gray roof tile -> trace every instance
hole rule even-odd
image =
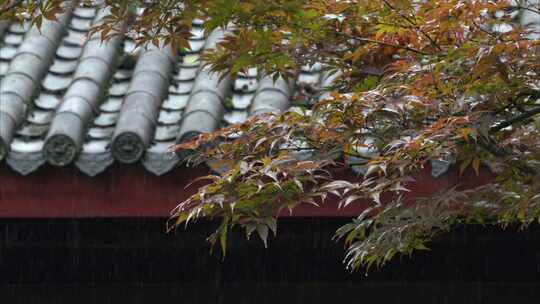
[[[254,94],[236,93],[235,91],[232,96],[231,101],[232,107],[235,109],[246,109],[250,107]]]
[[[19,34],[12,33],[8,33],[4,38],[4,43],[11,46],[17,46],[21,44],[24,39],[24,36]]]
[[[162,175],[170,171],[176,167],[180,160],[176,154],[168,152],[165,150],[159,149],[166,145],[152,145],[147,151],[142,161],[143,166],[149,171],[156,175]],[[165,144],[170,146],[170,145],[174,144],[174,141],[168,142]]]
[[[63,39],[64,43],[75,47],[83,45],[86,42],[87,38],[85,33],[69,29],[68,31],[68,35]]]
[[[247,93],[253,92],[257,89],[258,83],[257,79],[255,78],[248,78],[238,77],[234,82],[234,91],[238,92]]]
[[[56,56],[62,59],[69,60],[75,60],[79,58],[83,49],[79,46],[76,46],[64,44],[63,44],[57,49]]]
[[[0,73],[5,89],[1,88],[0,123],[0,159],[7,155],[7,164],[22,174],[28,174],[47,161],[56,165],[74,164],[85,174],[93,176],[102,172],[116,160],[127,163],[140,161],[148,171],[160,175],[172,170],[181,159],[168,149],[176,142],[190,138],[201,132],[210,132],[221,126],[245,121],[249,115],[267,111],[281,111],[288,107],[295,87],[290,83],[258,80],[257,69],[250,69],[234,80],[227,77],[219,82],[219,75],[202,68],[200,53],[207,48],[213,48],[225,33],[218,30],[206,37],[200,22],[194,21],[193,36],[189,39],[192,49],[183,51],[177,56],[168,49],[149,46],[135,49],[133,40],[128,37],[118,37],[107,43],[86,35],[91,25],[99,22],[103,13],[96,14],[96,8],[77,8],[61,20],[61,26],[47,25],[44,36],[33,30],[25,36],[29,26],[10,25],[0,43],[0,48],[13,47],[0,63],[5,71]],[[316,83],[321,70],[310,67],[301,72],[299,82]]]
[[[437,178],[443,175],[448,171],[450,167],[455,161],[456,160],[430,160],[431,168],[431,175],[436,178]]]
[[[301,73],[300,73],[298,78],[297,83],[306,84],[308,85],[315,86],[319,85],[320,81],[320,73],[313,73],[303,72]]]
[[[226,76],[221,80],[219,75],[211,72],[206,68],[200,70],[195,81],[188,104],[185,110],[184,118],[181,124],[180,132],[177,138],[178,141],[182,141],[203,132],[210,132],[214,131],[219,127],[220,119],[223,115],[224,109],[223,102],[230,92],[231,84],[230,77]],[[215,30],[209,37],[205,48],[213,48],[220,39],[225,35],[221,30]]]
[[[15,55],[17,51],[17,46],[7,45],[1,48],[0,49],[0,59],[5,60],[11,60]]]
[[[30,78],[35,82],[39,82],[41,78],[41,73],[34,69],[39,67],[42,63],[42,59],[34,54],[28,53],[19,53],[16,58],[11,61],[9,71],[8,69],[8,74],[12,72],[26,75]]]
[[[156,142],[163,141],[171,141],[175,139],[179,131],[179,126],[177,125],[163,125],[157,127],[154,139]]]
[[[107,127],[114,126],[116,123],[118,119],[119,113],[117,112],[109,113],[105,112],[101,112],[94,120],[94,125],[98,126],[99,127]]]
[[[188,102],[190,95],[188,94],[169,94],[168,98],[167,99],[163,101],[162,108],[168,110],[181,110],[185,108]]]
[[[121,108],[123,100],[123,98],[114,97],[110,97],[105,100],[100,106],[99,110],[103,112],[119,112]]]
[[[252,103],[250,110],[250,114],[255,115],[267,112],[280,112],[290,107],[290,101],[292,88],[292,84],[286,81],[282,78],[278,78],[275,82],[271,77],[267,76],[261,80],[254,97]]]
[[[92,177],[97,175],[101,173],[107,169],[114,161],[111,155],[108,151],[102,152],[91,150],[85,150],[86,144],[75,162],[75,164],[80,171],[87,175]]]
[[[124,69],[118,69],[113,76],[113,78],[117,81],[122,81],[129,80],[132,76],[133,71]]]
[[[33,143],[28,143],[27,146],[31,146],[33,148],[31,150],[37,152],[30,152],[30,150],[25,150],[23,152],[13,149],[6,159],[7,164],[14,170],[22,175],[27,175],[33,172],[43,165],[45,161],[41,152],[42,142],[37,142]],[[14,147],[17,148],[20,146],[16,140]]]
[[[52,111],[47,111],[37,110],[31,112],[26,119],[29,122],[35,124],[44,125],[48,125],[52,120],[54,116],[54,112]]]
[[[16,147],[17,137],[12,145],[15,132],[14,128],[20,126],[25,118],[28,105],[32,103],[43,79],[50,65],[72,13],[69,6],[65,13],[59,17],[57,21],[44,20],[40,30],[34,27],[28,30],[23,41],[10,63],[10,67],[0,83],[0,112],[10,116],[10,119],[4,119],[0,121],[0,159],[4,158],[12,146]],[[39,114],[29,116],[30,120],[35,120],[38,124],[45,123],[49,118],[45,115],[40,116]],[[20,160],[26,169],[34,166],[26,166],[24,157],[12,157],[8,156],[8,163],[15,164],[14,160]],[[14,33],[18,30],[16,26],[9,29]],[[25,64],[28,60],[32,61],[32,65]],[[20,29],[26,30],[23,24]]]
[[[87,135],[89,138],[94,139],[103,139],[105,140],[110,138],[114,132],[114,124],[113,124],[109,127],[105,127],[95,126],[89,129]]]
[[[232,124],[241,123],[245,121],[248,117],[248,115],[249,115],[247,111],[232,110],[224,114],[224,115],[223,119],[226,124]]]
[[[56,74],[60,75],[64,75],[73,73],[75,70],[78,64],[77,60],[66,60],[59,58],[55,58],[55,59],[52,66],[51,66],[49,71]]]
[[[28,125],[25,125],[20,129],[15,132],[19,136],[29,138],[41,137],[45,135],[48,130],[48,125],[26,124]]]
[[[175,125],[179,123],[182,117],[182,112],[180,111],[173,111],[161,110],[158,117],[158,124],[171,125]]]
[[[190,39],[188,40],[190,47],[190,48],[189,52],[192,53],[200,52],[204,46],[205,42],[205,40],[203,39]]]
[[[26,21],[27,22],[20,23],[16,22],[11,24],[9,27],[8,31],[11,33],[13,33],[23,35],[28,31],[30,27],[30,23]]]
[[[51,92],[61,92],[66,90],[70,84],[72,80],[72,77],[70,76],[61,75],[57,75],[53,73],[49,73],[45,78],[42,83],[42,86],[46,91]]]
[[[74,11],[74,15],[79,18],[76,19],[93,19],[96,15],[96,8],[94,7],[77,7]]]
[[[147,152],[156,153],[165,153],[169,154],[171,157],[175,154],[170,151],[171,144],[172,145],[174,145],[174,140],[172,141],[158,141],[152,144],[147,151]]]
[[[11,148],[13,152],[24,153],[36,153],[41,152],[43,145],[43,140],[37,140],[25,141],[17,138],[11,143]]]
[[[39,95],[39,97],[35,99],[34,104],[38,107],[45,110],[54,110],[60,105],[61,101],[61,97],[57,95],[49,93],[43,92]]]
[[[9,62],[1,60],[0,61],[0,79],[6,74],[9,68]]]
[[[111,96],[115,96],[115,97],[119,96],[121,97],[125,95],[129,87],[130,83],[127,81],[122,81],[120,82],[114,82],[110,87],[108,93]]]
[[[192,90],[194,85],[194,81],[180,81],[182,82],[178,82],[175,84],[171,84],[169,87],[169,93],[178,95],[183,94],[189,94]]]
[[[71,28],[78,31],[82,31],[86,32],[91,28],[93,19],[74,17],[71,22],[70,27]],[[77,12],[78,11],[75,11],[75,16]]]
[[[83,146],[82,152],[91,154],[94,153],[105,153],[108,149],[109,141],[107,140],[91,140],[86,142]]]
[[[8,116],[15,122],[19,120],[21,116],[23,116],[28,107],[21,97],[13,93],[10,92],[2,94],[2,99],[0,99],[0,112]]]
[[[199,26],[193,26],[191,30],[191,35],[190,40],[204,40],[204,31],[203,27]]]
[[[150,145],[153,135],[159,107],[167,92],[167,86],[172,75],[172,69],[176,58],[169,45],[161,49],[158,49],[150,47],[141,54],[138,61],[119,116],[116,129],[112,139],[112,153],[114,158],[119,161],[125,163],[133,163],[138,161],[143,156],[146,149]]]
[[[178,73],[173,76],[174,81],[191,81],[195,79],[199,69],[198,65],[194,67],[186,67],[180,68]]]

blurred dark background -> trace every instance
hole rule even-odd
[[[204,239],[214,228],[212,223],[200,222],[187,229],[165,234],[165,219],[123,218],[116,219],[0,219],[0,303],[161,303],[362,303],[367,300],[377,304],[396,303],[507,303],[511,301],[516,304],[540,303],[540,229],[538,225],[524,231],[476,226],[468,227],[444,235],[431,244],[430,251],[399,258],[381,270],[349,273],[342,264],[344,253],[343,243],[332,241],[334,231],[349,220],[342,218],[294,218],[279,220],[278,237],[270,240],[266,250],[256,236],[247,242],[242,232],[237,231],[229,237],[229,249],[227,257],[223,261],[218,247],[213,255]]]

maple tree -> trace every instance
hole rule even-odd
[[[127,32],[139,45],[169,43],[177,49],[188,48],[192,19],[203,19],[206,32],[222,27],[228,33],[215,49],[206,50],[203,58],[206,65],[216,72],[234,76],[251,68],[275,80],[295,78],[299,69],[306,66],[321,65],[324,71],[323,86],[304,89],[298,98],[310,106],[297,106],[283,113],[268,113],[179,145],[174,149],[195,151],[190,160],[195,165],[211,160],[228,168],[219,174],[203,177],[209,182],[172,212],[169,229],[203,218],[220,220],[222,224],[207,240],[226,249],[228,231],[235,226],[243,227],[248,238],[254,232],[266,243],[270,231],[276,233],[276,216],[283,209],[293,209],[301,203],[323,204],[329,195],[339,197],[341,207],[369,199],[371,206],[335,233],[347,244],[346,266],[351,269],[383,265],[396,255],[426,249],[426,243],[438,234],[464,224],[517,225],[523,228],[540,219],[540,24],[540,1],[491,1],[335,0],[258,0],[108,1],[103,4],[110,8],[110,16],[92,31],[102,33],[103,39]],[[434,160],[477,175],[482,166],[488,166],[497,176],[484,185],[473,189],[446,189],[432,196],[405,203],[404,196],[417,173]],[[2,18],[20,19],[31,16],[38,25],[43,18],[52,18],[63,9],[62,1],[8,1],[2,5]],[[348,166],[362,173],[357,181],[338,180],[332,176],[333,169]]]

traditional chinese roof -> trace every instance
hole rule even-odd
[[[117,36],[104,42],[99,35],[88,36],[89,29],[100,21],[107,13],[98,7],[78,7],[68,10],[55,21],[44,21],[40,30],[27,24],[0,22],[0,160],[24,176],[47,164],[55,166],[74,165],[85,174],[93,176],[102,172],[113,163],[141,164],[150,172],[160,175],[172,170],[181,159],[167,150],[175,143],[190,138],[202,132],[211,132],[222,126],[243,121],[251,115],[272,111],[282,111],[290,107],[298,88],[308,86],[321,87],[325,81],[318,66],[303,69],[295,83],[258,77],[256,70],[251,70],[233,79],[226,77],[222,79],[203,66],[200,56],[203,49],[212,48],[225,35],[221,29],[206,35],[200,21],[194,21],[190,43],[191,49],[174,53],[169,46],[159,48],[152,45],[136,48],[134,41],[127,36]]]

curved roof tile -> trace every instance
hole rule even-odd
[[[201,20],[194,20],[190,41],[191,49],[173,54],[170,48],[149,46],[135,49],[133,39],[119,36],[103,43],[96,37],[85,38],[91,25],[99,21],[104,12],[96,7],[77,7],[61,18],[59,23],[46,25],[40,33],[26,25],[0,23],[0,54],[7,50],[8,56],[0,61],[0,78],[3,84],[0,93],[0,158],[5,157],[8,165],[21,174],[29,174],[47,162],[56,165],[74,164],[80,171],[90,176],[94,176],[106,170],[115,160],[126,163],[140,162],[149,171],[159,176],[174,169],[183,156],[172,153],[168,149],[177,142],[188,139],[202,132],[211,132],[222,126],[245,121],[249,116],[265,112],[283,111],[289,107],[295,94],[314,94],[310,101],[327,98],[327,93],[319,94],[321,88],[327,87],[338,74],[322,72],[319,64],[303,67],[294,83],[279,79],[275,82],[269,77],[260,77],[255,69],[250,69],[235,79],[222,78],[202,67],[201,52],[214,46],[226,33],[219,29],[205,36]],[[440,175],[442,166],[433,173]]]
[[[114,158],[119,161],[125,163],[134,163],[141,159],[145,151],[151,143],[155,128],[158,115],[159,108],[167,92],[168,85],[172,75],[173,65],[175,61],[175,57],[170,46],[159,48],[147,45],[147,49],[143,51],[136,65],[129,88],[128,89],[119,115],[117,126],[112,139],[112,153]]]
[[[68,88],[52,122],[45,140],[45,145],[43,151],[45,159],[51,164],[61,166],[67,165],[74,161],[83,145],[87,128],[97,112],[108,84],[116,67],[117,55],[121,40],[121,36],[115,36],[111,39],[102,42],[98,34],[94,34],[86,43],[83,48],[69,47],[78,50],[72,52],[75,56],[69,59],[78,60],[78,64]],[[99,23],[106,14],[102,13],[96,17],[95,23]],[[61,57],[65,59],[66,55]]]
[[[291,96],[292,84],[280,77],[275,82],[270,76],[266,76],[261,80],[254,97],[250,110],[250,115],[256,115],[269,112],[281,112],[289,108]]]
[[[57,21],[48,20],[44,21],[40,30],[34,27],[29,30],[14,56],[11,60],[9,68],[6,74],[2,79],[0,85],[0,113],[6,113],[2,116],[10,115],[10,119],[4,119],[0,120],[0,152],[0,160],[4,158],[9,150],[16,129],[23,121],[28,107],[32,102],[48,69],[52,62],[56,50],[65,31],[66,26],[70,19],[72,14],[72,8],[68,7],[64,14],[59,17]]]

